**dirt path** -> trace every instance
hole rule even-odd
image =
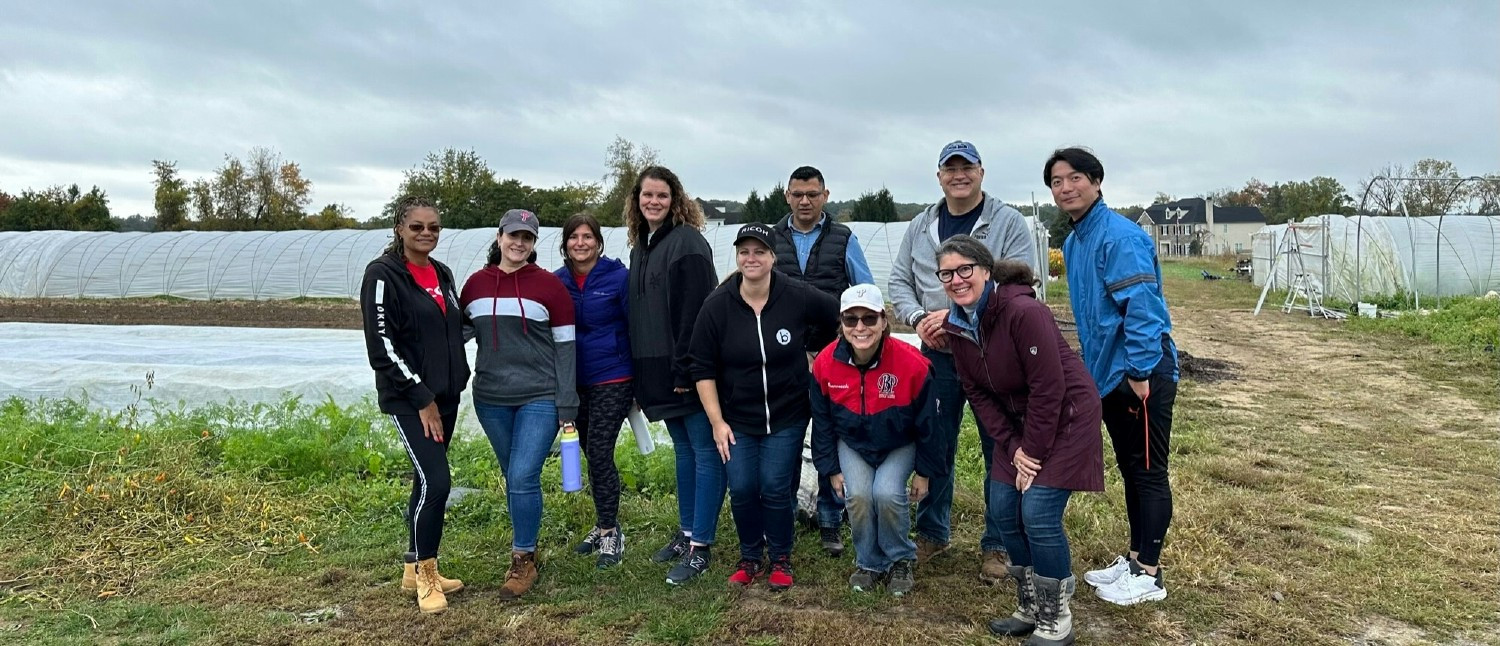
[[[0,322],[80,323],[114,325],[160,325],[356,329],[362,327],[357,304],[352,301],[194,301],[166,299],[0,299]]]

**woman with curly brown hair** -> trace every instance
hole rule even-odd
[[[629,278],[629,321],[636,399],[648,419],[665,421],[676,456],[676,480],[680,530],[652,558],[659,563],[679,561],[668,573],[667,582],[675,585],[687,582],[707,570],[725,492],[725,472],[715,444],[711,426],[695,390],[688,351],[695,321],[706,297],[718,284],[710,247],[700,231],[705,218],[673,171],[654,165],[641,171],[627,199],[624,214],[632,249]]]

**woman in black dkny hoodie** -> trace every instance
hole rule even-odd
[[[764,553],[768,548],[771,562],[768,583],[774,589],[786,589],[794,584],[791,563],[795,501],[804,436],[811,415],[808,394],[809,370],[805,348],[825,345],[832,340],[838,315],[838,302],[834,298],[798,280],[775,271],[774,230],[766,224],[752,223],[741,228],[735,242],[738,273],[709,295],[698,316],[690,347],[691,371],[700,400],[709,419],[728,480],[732,511],[741,545],[741,558],[729,582],[749,587],[763,568]]]
[[[451,269],[429,256],[436,246],[441,228],[435,204],[423,198],[407,197],[397,203],[394,240],[384,253],[367,266],[362,284],[361,304],[367,352],[375,377],[380,411],[390,416],[414,466],[414,477],[406,514],[409,536],[402,588],[416,593],[421,613],[438,613],[447,608],[446,594],[461,590],[462,581],[444,578],[437,572],[436,557],[443,530],[444,506],[450,490],[450,473],[446,454],[455,426],[460,396],[470,377],[463,337],[464,314],[456,294]]]

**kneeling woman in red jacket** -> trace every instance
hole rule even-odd
[[[963,389],[981,425],[994,441],[987,515],[997,522],[1012,563],[1008,571],[1018,584],[1018,607],[1012,616],[990,622],[992,633],[1014,636],[1034,633],[1026,644],[1071,644],[1073,640],[1069,601],[1076,587],[1062,514],[1073,491],[1103,491],[1101,408],[1091,377],[1077,354],[1066,344],[1049,308],[1035,298],[1033,273],[1028,265],[1011,261],[994,262],[989,250],[975,238],[961,235],[947,239],[938,251],[938,276],[953,302],[945,326]]]
[[[892,341],[882,293],[874,285],[852,285],[841,294],[840,338],[820,352],[814,362],[811,388],[813,458],[820,476],[828,477],[832,490],[846,500],[856,557],[850,584],[855,591],[872,591],[883,579],[890,594],[899,596],[912,590],[916,546],[909,536],[908,479],[912,500],[920,501],[926,495],[929,479],[947,475],[945,436],[936,430],[936,401],[931,382],[931,364],[916,347],[898,340]]]

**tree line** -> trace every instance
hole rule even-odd
[[[163,231],[196,230],[238,231],[255,230],[378,228],[389,227],[395,203],[404,195],[421,195],[436,201],[447,227],[462,229],[495,226],[497,215],[510,208],[525,208],[536,213],[544,226],[560,226],[572,213],[591,212],[606,226],[621,226],[623,207],[641,169],[659,163],[657,150],[618,137],[605,149],[605,172],[598,181],[572,182],[549,188],[530,187],[518,180],[498,177],[475,151],[449,148],[429,153],[417,166],[405,171],[402,182],[381,213],[361,223],[345,204],[331,203],[311,211],[313,182],[303,176],[301,167],[268,148],[254,148],[242,159],[226,154],[224,162],[205,177],[185,178],[174,160],[152,160],[153,216],[112,217],[105,191],[96,186],[85,192],[77,184],[23,191],[17,197],[0,190],[0,230]],[[1225,188],[1198,195],[1221,206],[1259,207],[1270,225],[1325,214],[1403,215],[1417,216],[1459,212],[1500,213],[1500,174],[1459,184],[1462,176],[1452,162],[1425,158],[1408,166],[1390,164],[1371,172],[1355,191],[1364,196],[1363,208],[1343,185],[1332,177],[1270,183],[1252,177],[1241,188]],[[895,222],[909,220],[928,205],[920,203],[897,203],[886,188],[850,200],[826,203],[825,210],[841,221]],[[714,199],[705,202],[739,216],[737,221],[775,223],[790,211],[781,182],[768,191],[752,190],[743,203]],[[1048,226],[1056,245],[1067,235],[1067,221],[1054,205],[1037,206],[1034,211]],[[1133,218],[1150,206],[1177,200],[1173,195],[1158,193],[1151,204],[1115,208]],[[1033,206],[1013,205],[1030,216]]]

